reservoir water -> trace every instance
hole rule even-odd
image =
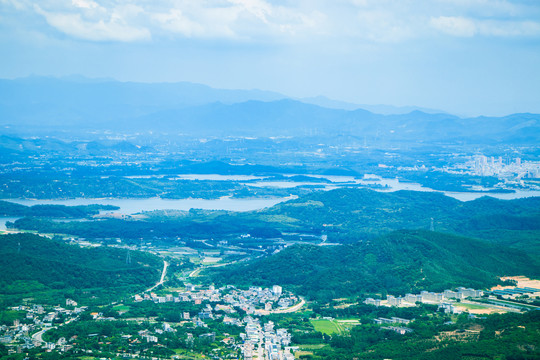
[[[447,196],[452,197],[461,201],[469,201],[477,199],[484,196],[488,196],[500,199],[507,200],[529,197],[536,197],[540,196],[540,191],[530,190],[516,190],[515,192],[507,193],[479,192],[475,191],[465,192],[459,192],[441,191],[422,186],[421,184],[410,182],[401,182],[397,179],[382,178],[375,175],[367,174],[364,178],[360,179],[352,176],[337,176],[315,175],[308,175],[311,177],[330,181],[333,183],[328,183],[324,181],[318,182],[297,182],[285,180],[279,181],[266,181],[262,180],[251,183],[245,183],[249,186],[264,187],[292,188],[296,186],[315,185],[323,186],[326,191],[353,184],[369,186],[370,185],[379,185],[383,188],[377,189],[374,191],[391,192],[402,190],[430,192],[438,192],[443,193]]]
[[[330,190],[353,184],[360,185],[377,185],[382,187],[376,191],[389,192],[403,190],[433,192],[439,192],[462,201],[470,201],[485,196],[507,200],[528,197],[540,196],[540,191],[524,190],[517,190],[511,193],[453,192],[444,192],[431,189],[416,183],[406,182],[401,182],[397,179],[388,179],[379,177],[375,175],[367,175],[362,178],[358,178],[351,176],[339,176],[307,175],[312,178],[320,178],[321,182],[315,181],[310,182],[302,181],[297,182],[285,179],[265,181],[265,177],[249,176],[235,176],[190,174],[181,176],[180,179],[187,180],[246,181],[245,186],[264,187],[290,188],[304,185],[320,185],[321,189]],[[188,199],[132,198],[126,199],[112,198],[94,199],[82,198],[59,200],[11,199],[5,200],[28,206],[40,204],[54,204],[71,206],[96,204],[113,205],[118,206],[120,210],[106,211],[112,213],[133,214],[145,211],[164,210],[185,210],[196,209],[238,211],[253,211],[273,206],[279,203],[296,198],[296,196],[274,198],[255,198],[237,199],[229,197],[224,197],[217,199]],[[17,219],[12,217],[0,217],[0,230],[5,229],[5,221],[13,221]]]
[[[202,199],[167,199],[155,198],[133,199],[120,199],[116,198],[94,199],[81,198],[60,200],[9,199],[5,200],[12,202],[28,206],[38,205],[43,204],[72,206],[98,204],[119,206],[119,210],[104,211],[108,213],[133,214],[145,211],[164,210],[183,210],[188,211],[192,209],[217,210],[240,211],[248,211],[257,210],[273,206],[281,202],[296,198],[296,196],[288,196],[290,197],[272,198],[261,198],[235,199],[228,197],[224,197],[217,199],[208,200]],[[19,217],[0,217],[0,230],[6,230],[6,221],[14,222]]]
[[[9,201],[28,206],[40,204],[52,204],[69,206],[99,204],[118,206],[121,209],[109,212],[127,214],[135,214],[143,211],[166,210],[183,210],[187,211],[191,209],[217,210],[240,211],[249,211],[261,209],[273,206],[281,202],[296,198],[290,195],[290,197],[272,198],[260,198],[238,199],[227,197],[209,200],[203,199],[164,199],[158,198],[128,199],[109,198],[99,199],[93,199],[81,198],[61,200],[45,200],[23,199],[7,199]]]

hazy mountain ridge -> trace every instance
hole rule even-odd
[[[0,125],[11,128],[15,131],[29,128],[65,130],[76,129],[129,132],[156,132],[197,136],[244,136],[265,137],[280,136],[351,135],[365,138],[369,141],[404,142],[441,142],[456,141],[486,143],[534,143],[540,135],[540,114],[514,114],[503,117],[462,118],[448,114],[430,114],[416,110],[406,114],[384,115],[372,113],[364,109],[349,110],[330,108],[301,102],[276,93],[254,90],[221,90],[198,84],[186,83],[171,83],[149,84],[106,81],[86,82],[35,77],[15,80],[0,80]]]
[[[134,153],[142,152],[150,148],[135,145],[129,141],[121,140],[105,140],[83,141],[65,141],[53,138],[44,137],[42,138],[25,138],[14,136],[0,135],[0,150],[3,155],[26,153],[53,152],[58,153],[82,153],[96,155],[106,154],[111,152]]]
[[[414,106],[395,106],[378,104],[380,105],[359,104],[348,102],[335,100],[322,96],[316,96],[318,97],[300,98],[296,100],[306,103],[334,109],[350,110],[363,109],[375,113],[384,115],[399,114],[406,114],[415,111],[419,111],[430,114],[436,114],[445,113],[445,111],[433,109]]]

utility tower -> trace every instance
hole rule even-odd
[[[434,218],[431,218],[430,229],[430,231],[435,231],[434,228]]]
[[[126,264],[131,264],[131,258],[130,251],[128,248],[126,258]]]

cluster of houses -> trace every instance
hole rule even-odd
[[[495,296],[500,296],[507,299],[514,299],[525,295],[530,296],[540,296],[540,289],[528,287],[522,287],[524,288],[516,287],[509,287],[507,288],[495,289],[490,293]]]
[[[8,347],[9,353],[20,353],[25,350],[40,346],[46,349],[51,349],[59,348],[63,351],[67,351],[71,347],[67,343],[65,339],[61,338],[57,343],[50,343],[44,342],[39,336],[29,336],[43,329],[52,327],[56,320],[62,319],[62,322],[70,321],[86,310],[88,307],[77,307],[77,303],[70,299],[66,299],[66,305],[69,309],[59,306],[46,306],[38,304],[28,305],[22,305],[11,307],[12,311],[25,312],[25,316],[23,320],[15,319],[12,326],[4,325],[0,326],[0,342]]]
[[[231,285],[226,286],[216,289],[213,285],[206,289],[198,289],[193,285],[187,284],[186,290],[175,295],[171,294],[160,296],[154,293],[146,293],[135,296],[135,301],[152,301],[156,303],[175,302],[182,302],[187,301],[196,304],[206,303],[196,315],[188,312],[182,312],[183,320],[189,320],[197,327],[208,327],[204,320],[222,318],[223,324],[245,327],[245,333],[240,334],[242,343],[238,345],[234,344],[234,340],[226,339],[222,340],[240,349],[244,359],[273,360],[291,360],[295,358],[291,350],[291,334],[285,329],[274,329],[274,324],[270,321],[262,325],[259,319],[253,318],[252,315],[267,315],[273,312],[290,307],[298,302],[299,298],[289,292],[284,292],[281,286],[275,284],[272,288],[252,287],[248,289],[239,289]],[[214,341],[216,333],[207,333],[199,336],[201,340]],[[157,339],[152,333],[144,334],[148,342],[157,341]],[[242,318],[232,315],[237,312],[241,310],[247,314]],[[194,341],[193,335],[188,333],[186,340],[187,344]]]
[[[439,293],[423,291],[419,294],[407,294],[402,297],[396,297],[388,294],[386,300],[367,298],[364,302],[365,304],[369,304],[377,306],[413,306],[418,302],[432,304],[438,304],[446,310],[455,309],[449,301],[459,300],[471,297],[472,298],[482,297],[485,293],[481,290],[477,290],[470,288],[459,287],[456,291],[449,290]]]
[[[150,330],[146,329],[138,332],[138,335],[142,338],[151,343],[157,343],[158,341],[158,337],[152,334]],[[172,327],[167,323],[163,323],[160,328],[155,328],[154,330],[155,334],[162,334],[166,332],[176,332],[177,330]]]
[[[438,310],[442,310],[446,313],[452,313],[456,314],[461,313],[460,309],[454,306],[454,301],[470,298],[478,298],[484,295],[483,291],[470,288],[459,287],[455,291],[451,290],[445,290],[439,293],[433,292],[423,291],[419,294],[407,294],[404,296],[396,297],[388,294],[386,300],[367,298],[363,303],[376,306],[392,306],[399,307],[414,306],[418,303],[438,304]],[[380,327],[383,329],[390,330],[403,335],[414,331],[408,327],[400,326],[409,324],[412,320],[403,319],[395,317],[389,319],[383,318],[374,319],[374,323],[378,325],[391,325]]]
[[[290,360],[295,358],[290,349],[291,336],[286,329],[274,329],[273,322],[266,322],[263,327],[260,321],[251,316],[264,315],[290,307],[298,302],[299,298],[292,294],[284,291],[281,286],[275,285],[271,288],[253,287],[246,289],[240,289],[230,285],[216,289],[212,286],[200,290],[194,285],[187,284],[185,291],[172,294],[160,295],[151,292],[135,295],[134,301],[151,301],[155,303],[188,302],[201,305],[197,313],[181,312],[183,320],[190,321],[197,327],[208,327],[205,321],[211,319],[222,319],[223,323],[245,328],[245,333],[241,334],[242,344],[235,344],[234,338],[231,345],[240,349],[246,359]],[[20,305],[11,309],[26,312],[26,321],[16,320],[13,326],[0,326],[0,342],[10,347],[10,353],[16,353],[39,346],[47,350],[67,351],[72,347],[66,339],[60,339],[55,343],[46,343],[37,333],[52,327],[57,323],[75,320],[88,307],[78,307],[75,301],[67,298],[65,307],[48,307],[40,305]],[[165,323],[152,330],[141,330],[138,338],[149,343],[157,343],[159,334],[177,331],[170,324]],[[211,332],[199,336],[199,341],[214,342],[216,334]],[[107,318],[98,312],[90,314],[94,320],[116,320],[113,318]],[[243,318],[233,314],[240,310],[246,314]],[[186,343],[194,340],[192,334],[187,334]]]
[[[266,315],[277,309],[283,309],[292,306],[299,300],[295,295],[288,293],[283,293],[281,286],[275,285],[271,288],[251,287],[247,290],[241,290],[229,285],[227,286],[228,294],[224,295],[223,298],[224,302],[232,306],[243,310],[249,315]]]
[[[259,359],[260,360],[293,360],[295,358],[289,346],[291,342],[291,336],[286,329],[275,329],[273,321],[269,321],[262,326],[259,319],[255,319],[251,317],[245,317],[246,324],[245,328],[245,332],[239,335],[244,341],[240,348],[242,352],[243,358],[245,360]]]
[[[385,326],[381,328],[383,329],[390,330],[402,335],[413,332],[413,330],[407,327],[399,326],[393,326],[396,324],[401,325],[405,325],[409,324],[412,320],[405,319],[397,317],[385,318],[379,317],[381,318],[374,319],[373,322],[378,325],[393,325],[391,326]]]
[[[197,290],[195,285],[188,284],[185,291],[174,295],[170,294],[163,296],[159,296],[154,293],[145,293],[141,295],[135,295],[135,301],[152,301],[156,303],[177,302],[192,302],[195,304],[201,304],[205,301],[212,303],[223,303],[217,305],[213,308],[207,304],[208,310],[198,315],[200,319],[204,319],[213,318],[212,310],[224,310],[227,313],[235,312],[234,308],[241,309],[249,315],[266,315],[270,313],[274,310],[287,308],[297,303],[299,299],[294,295],[290,293],[284,293],[281,286],[275,284],[272,288],[252,287],[246,290],[239,289],[232,285],[229,285],[216,289],[213,285],[206,289]]]

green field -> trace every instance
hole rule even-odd
[[[316,331],[329,335],[336,334],[341,334],[350,331],[352,327],[360,324],[357,319],[341,320],[331,319],[333,320],[325,319],[314,319],[309,321],[314,327]]]
[[[465,308],[471,310],[480,309],[484,309],[493,307],[487,304],[485,305],[479,304],[461,303],[455,305],[456,307],[460,307]]]
[[[326,344],[301,344],[299,346],[301,350],[307,350],[320,349],[326,346],[329,346]]]
[[[121,312],[128,312],[130,309],[130,307],[126,305],[118,304],[120,305],[116,305],[112,308],[116,311]]]
[[[318,320],[310,320],[311,323],[314,327],[316,331],[326,334],[331,335],[335,333],[340,333],[340,330],[337,324],[332,320],[320,319],[316,319]]]
[[[315,319],[317,320],[310,320],[311,323],[314,327],[316,331],[329,335],[342,333],[344,330],[342,326],[333,320],[319,319]]]

